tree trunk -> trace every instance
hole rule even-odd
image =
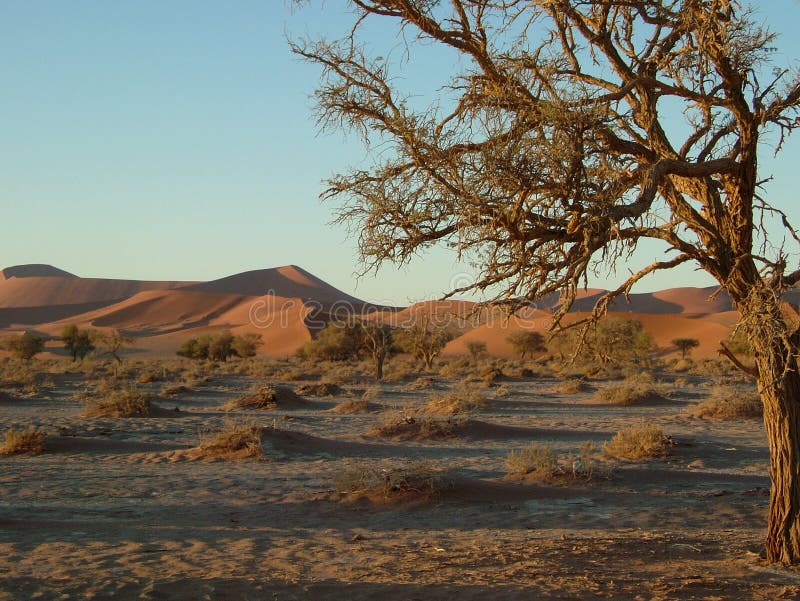
[[[778,303],[768,301],[759,307],[750,306],[748,311],[742,311],[743,322],[747,327],[750,341],[755,352],[758,386],[764,410],[764,423],[769,445],[771,490],[766,543],[766,557],[769,562],[785,564],[800,564],[800,376],[797,358],[800,340],[794,326],[787,324]]]
[[[376,378],[379,381],[383,379],[383,366],[385,359],[385,354],[379,352],[373,354],[374,362],[375,362]]]

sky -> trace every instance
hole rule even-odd
[[[335,206],[317,200],[327,178],[365,160],[365,151],[355,137],[336,132],[323,134],[315,124],[312,95],[320,73],[317,68],[299,61],[289,50],[285,37],[322,34],[343,23],[338,1],[297,11],[282,0],[190,0],[111,2],[106,0],[42,1],[0,0],[0,236],[0,267],[29,263],[48,263],[82,276],[164,280],[208,280],[246,271],[295,263],[346,292],[372,301],[399,304],[434,298],[469,279],[472,270],[444,249],[432,250],[402,269],[387,264],[378,274],[358,278],[357,244],[343,226],[332,225]],[[800,187],[800,139],[795,136],[776,160],[768,152],[762,160],[762,174],[775,176],[768,189],[770,199],[798,223],[800,219],[796,190]],[[770,0],[759,5],[765,21],[781,34],[776,61],[791,67],[800,64],[800,41],[793,29],[800,20],[800,1]],[[711,285],[712,281],[690,267],[648,280],[639,291],[683,285]],[[409,77],[422,80],[448,70],[447,58],[429,60]],[[591,280],[590,285],[614,287],[620,278]],[[636,259],[646,264],[662,252],[656,249]],[[620,276],[636,265],[618,267]]]

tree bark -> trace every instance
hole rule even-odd
[[[755,352],[758,386],[764,410],[764,423],[769,445],[771,490],[765,551],[767,560],[772,563],[800,564],[800,376],[797,357],[800,340],[796,331],[791,331],[781,316],[780,308],[776,303],[771,306],[762,306],[760,311],[751,306],[749,310],[752,314],[743,313],[743,318],[751,324],[750,340]]]

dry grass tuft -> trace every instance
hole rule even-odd
[[[763,414],[763,405],[757,393],[743,391],[730,386],[718,385],[713,388],[708,399],[693,410],[693,414],[702,418],[725,419],[761,418]]]
[[[319,397],[339,396],[345,392],[343,388],[337,384],[329,382],[321,382],[323,383],[311,384],[305,384],[300,386],[296,389],[296,393],[300,395]]]
[[[616,459],[637,460],[665,456],[670,441],[664,434],[663,429],[644,423],[619,431],[612,440],[606,443],[603,448],[605,454]]]
[[[372,406],[367,399],[361,398],[363,399],[353,399],[342,401],[329,411],[339,414],[348,414],[365,413],[370,411]]]
[[[148,396],[141,392],[135,387],[124,389],[119,389],[96,393],[85,400],[83,417],[106,417],[121,418],[146,417],[153,414],[154,409]]]
[[[45,431],[33,426],[22,429],[11,428],[4,433],[4,443],[0,448],[0,455],[17,454],[32,454],[41,453],[44,449],[44,441],[47,435]]]
[[[226,410],[244,409],[249,410],[255,410],[260,409],[267,410],[279,408],[293,408],[306,405],[307,401],[298,395],[287,386],[272,386],[267,385],[256,387],[252,392],[227,402],[223,407]]]
[[[367,433],[373,436],[406,440],[432,440],[451,438],[457,435],[464,422],[453,418],[443,419],[435,419],[410,415],[401,411],[392,410],[385,412],[380,422]]]
[[[199,450],[204,457],[215,458],[227,458],[236,459],[252,457],[259,457],[263,455],[263,451],[261,443],[262,435],[262,427],[254,423],[245,423],[227,422],[222,429],[210,435],[202,441]]]
[[[442,470],[431,461],[408,461],[406,464],[389,468],[381,468],[366,466],[360,464],[343,469],[335,473],[333,477],[333,486],[337,492],[349,494],[359,494],[369,496],[376,493],[387,499],[400,496],[417,495],[427,498],[438,496],[450,486]]]
[[[555,384],[545,391],[545,392],[556,394],[576,394],[584,392],[588,392],[591,388],[583,379],[574,377],[569,377]]]
[[[184,394],[188,394],[192,392],[191,388],[185,385],[175,385],[166,387],[162,392],[163,395],[168,396],[175,396]]]
[[[411,391],[428,390],[436,388],[436,381],[434,377],[428,376],[421,376],[406,385],[405,388],[407,391]]]
[[[510,473],[517,474],[533,474],[543,479],[548,479],[557,474],[559,468],[557,456],[551,447],[547,445],[533,442],[522,449],[511,451],[506,458],[506,464]]]
[[[595,402],[629,406],[663,398],[668,392],[668,388],[664,383],[656,381],[651,374],[643,372],[626,378],[622,383],[606,386],[597,390],[593,398]]]
[[[448,393],[431,396],[427,403],[421,408],[420,412],[429,415],[455,415],[473,413],[479,410],[485,406],[487,401],[478,390],[463,387]]]

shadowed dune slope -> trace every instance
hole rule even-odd
[[[36,277],[58,277],[77,278],[77,276],[68,272],[46,264],[28,264],[26,265],[20,265],[9,267],[4,269],[0,269],[0,281],[13,278]]]
[[[361,309],[366,303],[337,289],[299,267],[292,265],[245,272],[208,282],[189,285],[184,289],[209,292],[235,294],[256,297],[271,295],[287,298],[299,298],[305,301],[313,301],[326,305],[337,303],[349,303]]]
[[[186,284],[181,282],[162,282],[66,277],[29,277],[19,278],[15,277],[0,282],[0,308],[39,307],[45,306],[108,302],[109,304],[127,298],[144,290],[161,290],[177,288]]]

